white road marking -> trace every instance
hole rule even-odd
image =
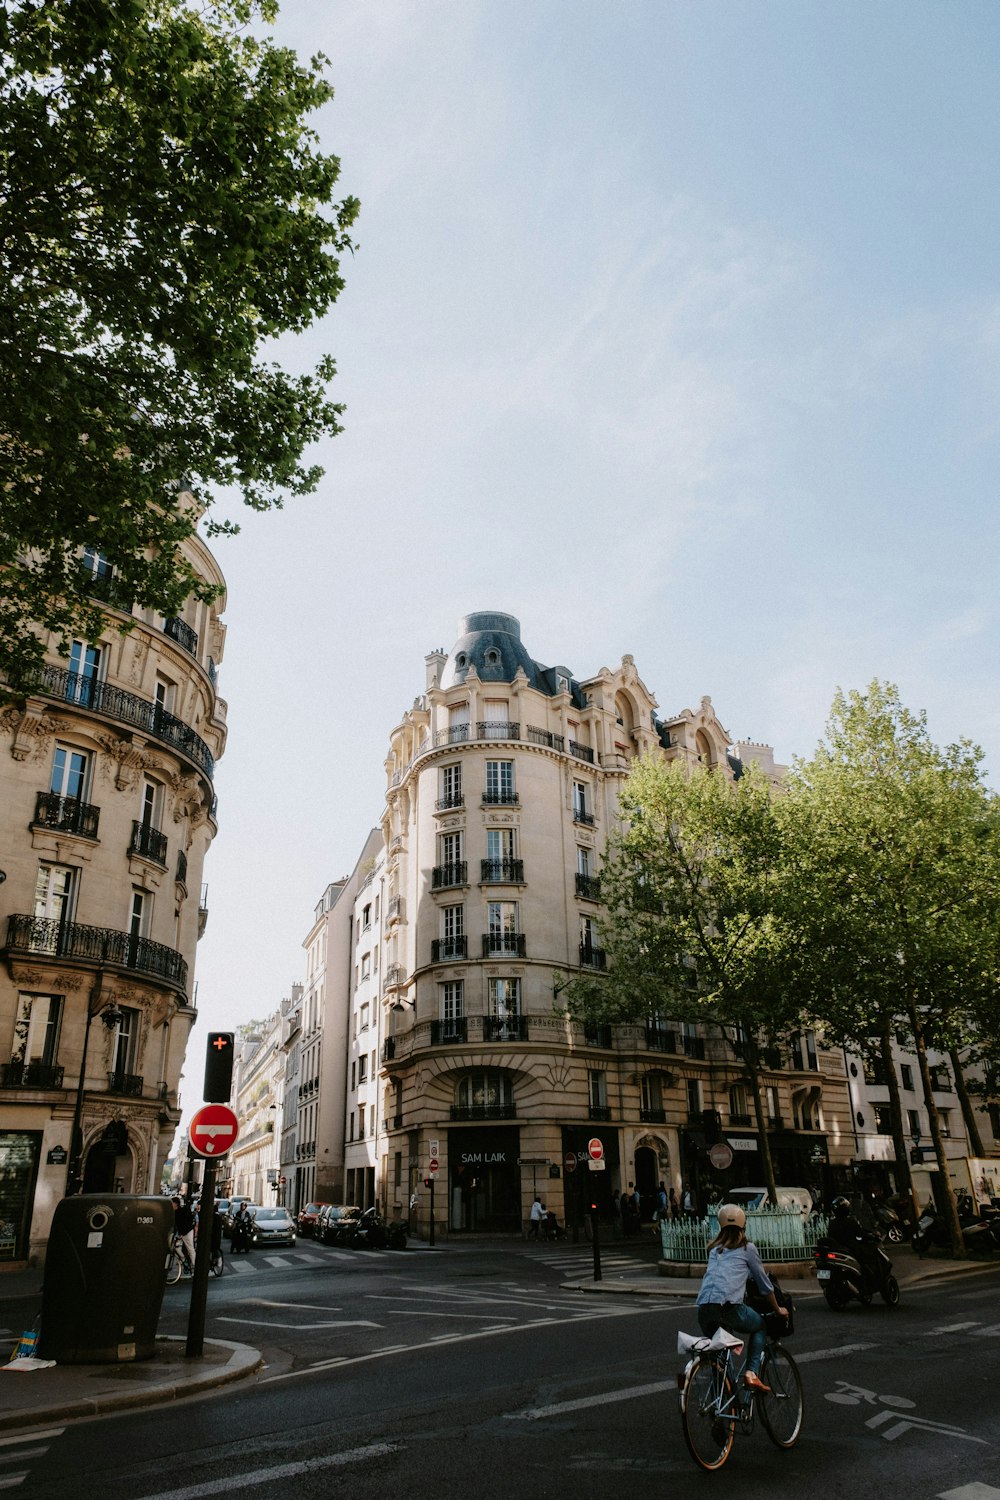
[[[309,1323],[274,1322],[257,1319],[226,1316],[220,1316],[215,1321],[231,1323],[248,1324],[255,1327],[303,1331],[314,1329],[360,1327],[377,1329],[383,1327],[379,1323],[361,1320],[327,1321],[317,1321]]]
[[[295,1263],[284,1256],[271,1254],[263,1256],[268,1265],[277,1268],[287,1268]]]
[[[420,1311],[408,1308],[405,1316],[413,1317],[471,1320],[480,1322],[487,1318],[497,1318],[496,1314],[491,1311],[478,1314],[463,1314],[444,1311]],[[517,1322],[516,1318],[512,1317],[501,1320],[505,1322]]]
[[[37,1442],[52,1439],[61,1435],[65,1429],[59,1428],[57,1429],[49,1429],[39,1432],[34,1430],[14,1436],[0,1438],[0,1447],[12,1446],[26,1442]]]
[[[963,1486],[940,1493],[939,1500],[1000,1500],[1000,1489],[980,1482],[972,1482]]]
[[[942,1325],[926,1332],[924,1336],[934,1336],[954,1333],[968,1330],[979,1326],[978,1320],[973,1321],[957,1323],[949,1325]]]
[[[268,1484],[286,1478],[292,1479],[331,1467],[340,1466],[386,1455],[398,1451],[398,1444],[376,1443],[365,1447],[235,1475],[230,1475],[200,1484],[147,1496],[144,1500],[199,1500],[203,1497],[238,1492],[240,1488]]]
[[[324,1305],[304,1304],[293,1302],[274,1301],[266,1299],[253,1298],[246,1300],[245,1305],[251,1307],[286,1308],[292,1308],[302,1310],[313,1310],[330,1313],[339,1313],[341,1309]]]
[[[0,1479],[0,1489],[6,1489],[13,1488],[22,1483],[28,1476],[28,1471],[23,1471]]]
[[[42,1456],[48,1451],[48,1445],[40,1447],[26,1449],[0,1454],[0,1464],[19,1463],[34,1458]]]
[[[1000,1336],[1000,1323],[983,1327],[976,1327],[975,1332],[972,1336],[983,1337],[996,1337]]]
[[[810,1351],[802,1353],[795,1353],[794,1358],[797,1365],[835,1358],[867,1350],[877,1346],[871,1343],[859,1343],[840,1346],[834,1348]]]
[[[676,1377],[669,1380],[603,1393],[598,1395],[555,1404],[522,1412],[506,1413],[505,1417],[510,1420],[536,1420],[551,1416],[647,1396],[677,1389]]]

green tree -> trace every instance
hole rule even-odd
[[[815,1015],[830,1035],[857,1051],[881,1057],[890,1090],[897,1164],[912,1192],[891,1039],[902,1032],[916,1052],[935,1155],[943,1181],[948,1182],[947,1162],[928,1058],[929,1046],[954,1051],[976,1038],[976,1019],[985,1020],[987,997],[996,997],[1000,955],[1000,822],[997,800],[983,784],[980,750],[966,742],[941,749],[930,741],[925,717],[906,710],[894,685],[873,682],[865,693],[837,694],[824,738],[812,760],[794,765],[779,805],[790,872],[785,913],[797,931],[801,986]],[[954,1249],[961,1251],[961,1235],[952,1197],[950,1218]]]
[[[342,408],[327,399],[333,360],[297,375],[262,357],[263,345],[284,333],[302,331],[329,307],[343,287],[338,257],[353,248],[350,233],[359,205],[352,196],[333,202],[340,162],[320,152],[306,118],[333,96],[319,56],[304,67],[291,51],[253,33],[252,23],[276,18],[274,0],[9,0],[0,9],[0,378],[5,394],[0,433],[0,671],[14,689],[28,685],[43,652],[36,628],[90,637],[103,623],[80,552],[92,546],[114,563],[116,601],[128,611],[133,601],[172,615],[189,594],[205,596],[180,550],[217,492],[227,490],[258,511],[315,488],[320,472],[302,459],[313,440],[338,431]],[[209,520],[208,535],[237,530],[232,522]]]
[[[577,978],[568,987],[568,1011],[575,1017],[606,1022],[627,1022],[657,1017],[711,1022],[720,1027],[741,1056],[753,1102],[766,1182],[774,1195],[774,1172],[768,1139],[769,1119],[761,1080],[768,1047],[798,1027],[798,1011],[786,982],[787,951],[780,913],[782,881],[781,838],[770,781],[751,768],[735,782],[722,772],[648,758],[635,764],[621,794],[622,830],[610,840],[601,871],[601,894],[606,912],[599,926],[608,964],[606,974]]]

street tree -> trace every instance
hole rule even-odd
[[[342,407],[329,399],[332,358],[297,374],[266,355],[279,335],[302,332],[328,309],[344,286],[340,268],[359,206],[351,195],[335,201],[340,161],[320,151],[308,117],[333,97],[322,56],[307,64],[259,32],[277,16],[271,0],[8,0],[0,9],[0,378],[5,394],[0,436],[0,671],[11,689],[29,686],[43,654],[39,631],[90,637],[105,623],[94,593],[95,557],[107,559],[115,573],[113,602],[129,612],[133,602],[173,615],[188,595],[207,596],[182,554],[182,545],[221,494],[263,511],[314,488],[321,472],[304,455],[315,439],[339,432]],[[208,514],[206,534],[233,533],[235,522]]]
[[[621,828],[609,842],[601,870],[602,919],[599,927],[607,962],[606,973],[582,976],[567,986],[569,1014],[577,1018],[614,1023],[644,1021],[651,1017],[710,1022],[719,1027],[740,1056],[753,1102],[765,1179],[775,1200],[775,1182],[762,1077],[768,1050],[798,1028],[798,1011],[784,977],[788,959],[780,914],[781,846],[770,781],[751,767],[734,780],[724,771],[647,758],[635,763],[621,793]]]
[[[824,738],[811,760],[793,764],[779,805],[787,868],[785,918],[796,930],[800,992],[828,1034],[860,1053],[879,1056],[889,1085],[896,1159],[913,1195],[891,1042],[901,1033],[916,1053],[935,1157],[942,1181],[948,1183],[948,1167],[928,1055],[929,1047],[954,1051],[976,1039],[976,1016],[986,1017],[986,996],[996,996],[1000,942],[1000,822],[997,800],[984,785],[981,752],[966,741],[941,749],[930,740],[925,715],[908,711],[894,686],[874,681],[865,692],[837,693]],[[951,1235],[956,1254],[962,1244],[954,1197],[949,1194]]]

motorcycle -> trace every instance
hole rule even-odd
[[[408,1219],[395,1219],[388,1224],[387,1231],[387,1245],[389,1249],[406,1250],[407,1238],[410,1227]]]
[[[873,1208],[876,1223],[875,1232],[880,1240],[887,1240],[891,1243],[896,1244],[902,1243],[904,1236],[904,1226],[898,1214],[891,1208],[883,1204],[877,1204]]]
[[[858,1240],[858,1253],[852,1254],[824,1239],[819,1242],[814,1253],[817,1278],[829,1307],[834,1311],[842,1311],[854,1298],[864,1306],[870,1305],[877,1291],[887,1306],[896,1307],[900,1300],[900,1289],[893,1272],[892,1261],[873,1235],[864,1235]]]
[[[1000,1222],[976,1217],[972,1212],[960,1212],[959,1219],[965,1249],[971,1253],[992,1254],[1000,1248]],[[948,1222],[933,1208],[929,1206],[923,1212],[910,1242],[911,1246],[918,1256],[923,1257],[933,1248],[951,1250],[951,1237]]]

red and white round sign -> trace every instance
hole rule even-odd
[[[234,1144],[239,1134],[239,1123],[236,1114],[229,1106],[222,1104],[207,1104],[197,1111],[190,1122],[188,1135],[191,1148],[198,1156],[214,1157],[223,1156]]]
[[[602,1141],[598,1138],[591,1138],[588,1143],[588,1154],[591,1160],[602,1160],[604,1153],[604,1147]]]
[[[431,1173],[436,1173],[439,1168],[439,1162],[438,1158],[432,1156],[429,1161],[429,1169]]]

